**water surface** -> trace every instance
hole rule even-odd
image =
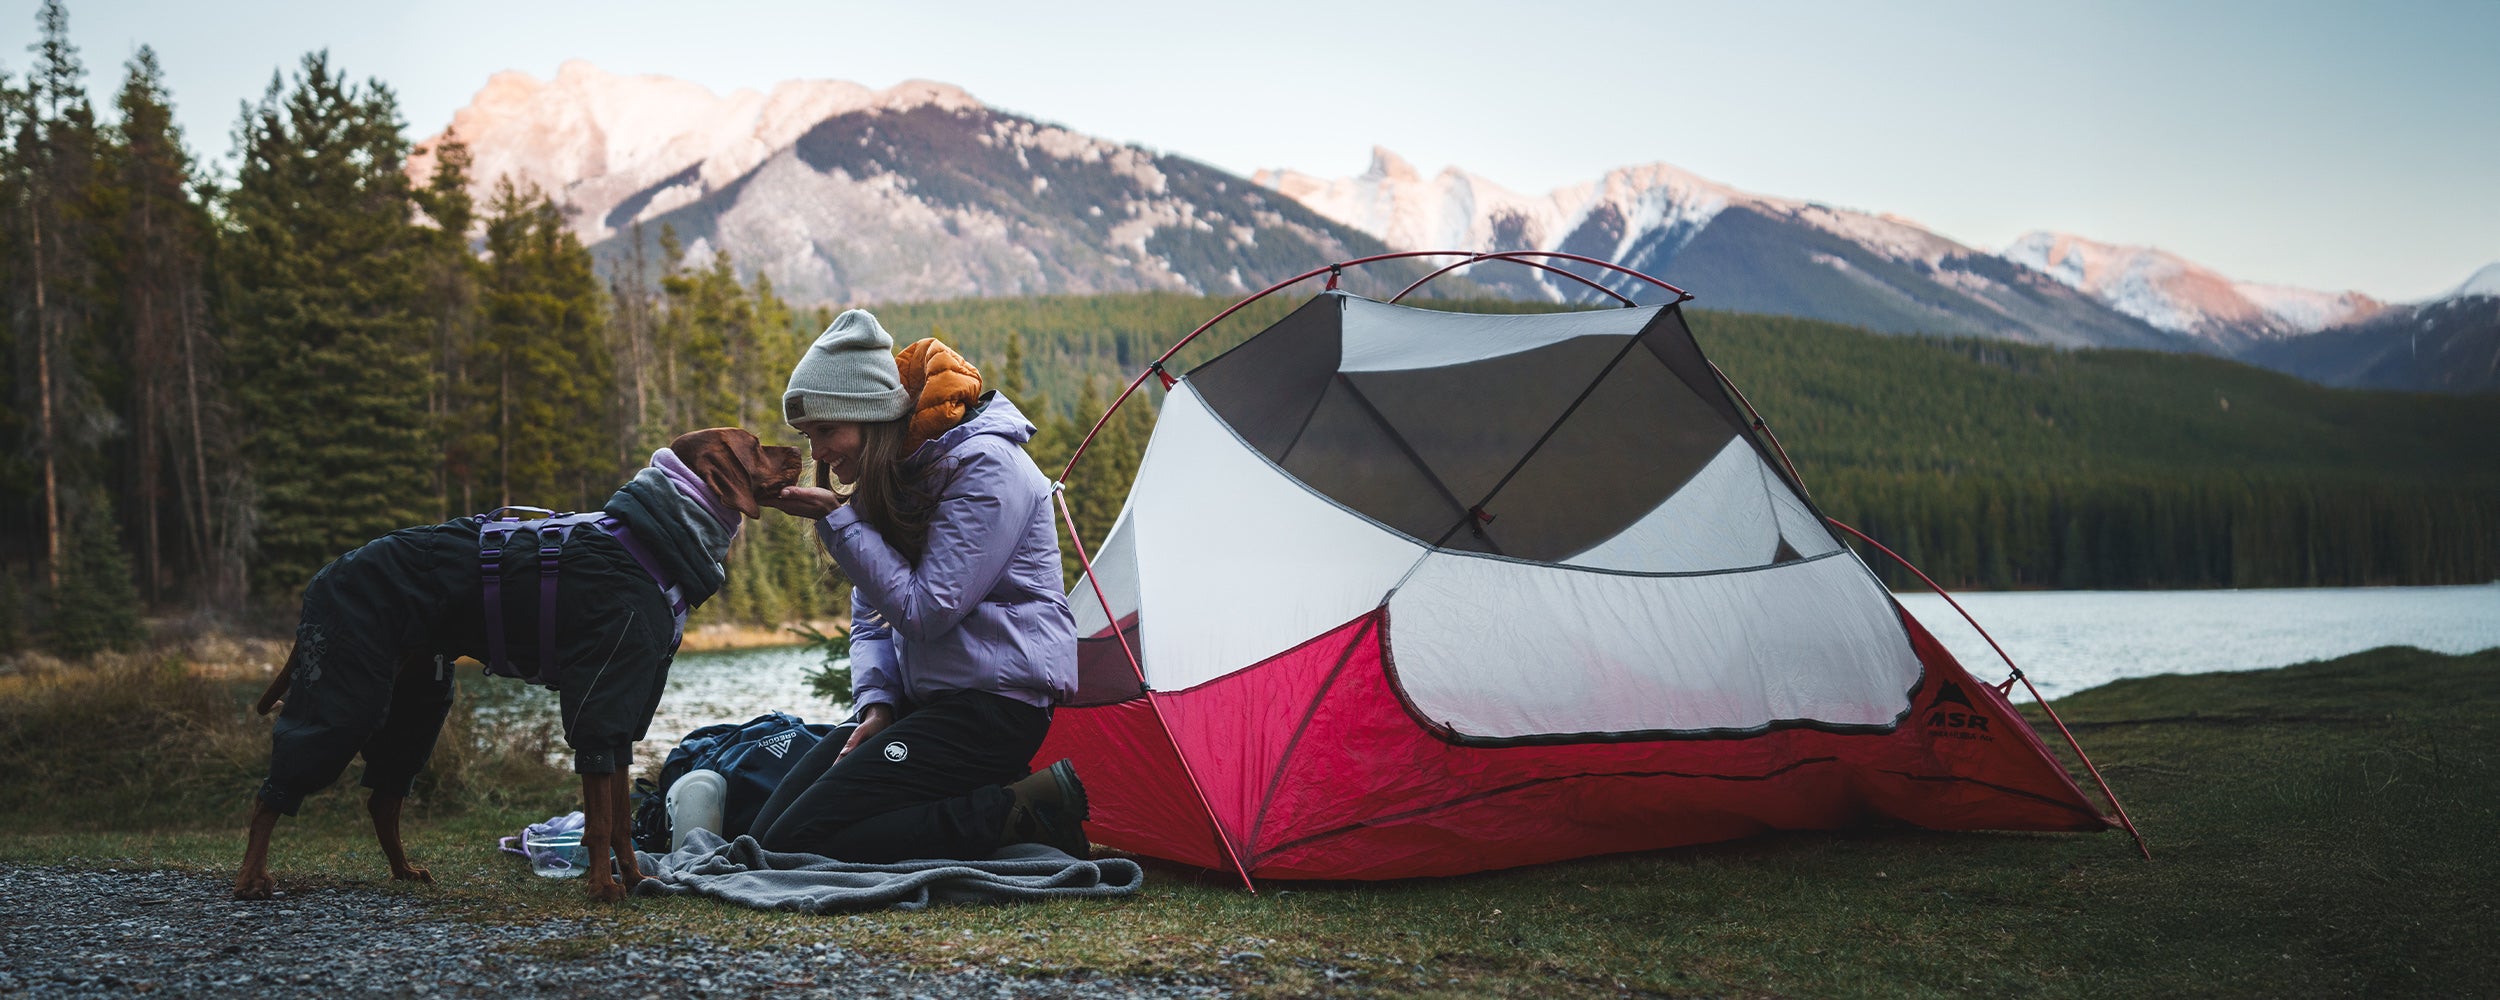
[[[2271,668],[2394,645],[2458,654],[2500,646],[2500,583],[2476,586],[2165,591],[1984,592],[1953,595],[2048,697],[2055,698],[2123,677]],[[2009,675],[2004,663],[1971,626],[1934,593],[1901,594],[1901,602],[1979,678],[1995,682]]]
[[[2450,587],[2272,589],[2268,590],[1983,592],[1954,595],[2005,649],[2047,697],[2055,698],[2124,677],[2270,668],[2398,644],[2458,654],[2500,646],[2500,584]],[[814,649],[783,647],[680,655],[672,668],[668,690],[646,741],[636,747],[641,767],[652,768],[679,737],[693,728],[720,721],[742,721],[770,710],[786,711],[811,722],[839,721],[850,709],[810,694],[805,674],[822,661]],[[1902,603],[1980,679],[1993,682],[2009,676],[2005,664],[1971,626],[1934,593],[1901,594]],[[555,714],[554,698],[544,691],[493,681],[480,696],[490,711]]]

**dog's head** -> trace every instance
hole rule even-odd
[[[749,518],[760,516],[760,498],[772,497],[800,480],[801,452],[795,447],[762,445],[756,435],[739,427],[722,427],[693,431],[677,437],[668,446],[712,491],[721,502]]]

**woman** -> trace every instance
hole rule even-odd
[[[932,338],[893,355],[891,338],[866,310],[841,313],[795,366],[784,398],[785,420],[808,437],[817,468],[815,486],[786,488],[771,506],[817,522],[818,536],[853,587],[851,649],[859,727],[843,745],[823,744],[798,762],[760,812],[752,829],[765,848],[871,863],[917,858],[988,858],[1006,843],[1035,841],[1084,857],[1085,795],[1068,760],[1025,774],[1047,731],[1052,705],[1075,694],[1075,629],[1061,586],[1051,484],[1022,448],[1036,429],[1007,398],[981,390],[978,371]]]

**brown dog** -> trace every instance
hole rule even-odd
[[[564,730],[582,780],[588,891],[597,900],[621,900],[641,878],[631,838],[628,787],[631,747],[652,720],[687,611],[719,589],[721,561],[740,523],[800,476],[798,449],[764,445],[743,428],[714,428],[681,435],[590,519],[559,543],[538,538],[535,527],[487,546],[478,517],[404,529],[371,541],[324,568],[307,587],[295,647],[256,707],[263,715],[286,700],[273,729],[270,775],[255,799],[247,849],[233,892],[238,899],[266,899],[275,888],[267,867],[267,848],[279,816],[293,814],[302,797],[331,784],[357,755],[364,759],[368,811],[393,880],[432,881],[426,870],[407,861],[398,826],[405,795],[426,761],[452,702],[451,658],[470,655],[500,672],[557,687]],[[497,581],[491,606],[485,581],[490,569]],[[540,603],[551,594],[555,610],[542,618]],[[550,554],[548,574],[530,571]]]

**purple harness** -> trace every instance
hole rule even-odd
[[[480,529],[480,563],[488,673],[549,687],[560,687],[560,673],[555,662],[556,612],[561,548],[574,529],[585,525],[610,535],[652,580],[670,602],[673,615],[682,616],[690,608],[681,588],[671,582],[622,521],[602,511],[560,514],[538,507],[508,506],[475,517]],[[519,535],[527,535],[537,546],[540,585],[538,665],[527,673],[509,658],[503,620],[501,557],[508,546],[524,543]]]

